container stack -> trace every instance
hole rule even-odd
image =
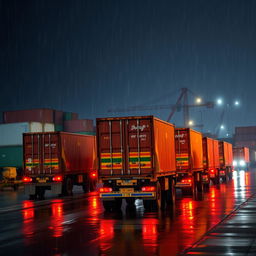
[[[40,132],[63,131],[74,133],[86,134],[91,135],[95,135],[93,124],[93,120],[85,119],[79,120],[78,113],[69,112],[65,112],[60,110],[48,109],[32,109],[30,110],[7,111],[2,113],[2,124],[0,124],[0,167],[13,167],[22,168],[23,155],[22,148],[22,134],[28,132]]]

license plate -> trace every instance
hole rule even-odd
[[[41,183],[46,183],[46,179],[39,179],[38,182]]]
[[[137,185],[137,180],[119,180],[118,179],[117,184],[123,186],[128,186]]]
[[[120,192],[124,193],[127,192],[134,192],[134,188],[122,188],[121,187]]]

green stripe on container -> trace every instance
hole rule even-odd
[[[176,158],[176,161],[188,161],[190,159],[188,158]]]
[[[122,162],[122,158],[112,158],[112,162],[114,163],[118,163]],[[107,158],[109,159],[101,159],[101,163],[111,163],[111,158]]]
[[[131,162],[138,162],[140,158],[140,161],[151,161],[151,157],[139,157],[141,158],[135,157],[130,157],[129,160]]]

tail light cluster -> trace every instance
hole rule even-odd
[[[96,179],[95,178],[97,177],[97,173],[95,172],[91,172],[90,174],[90,178]]]
[[[215,170],[213,169],[211,169],[210,172],[210,174],[215,174]]]
[[[22,180],[25,184],[26,183],[32,182],[32,178],[30,177],[25,176],[25,178],[24,176]]]
[[[181,183],[186,183],[187,185],[187,183],[191,184],[192,183],[192,179],[183,179],[182,178]]]
[[[113,191],[111,187],[102,187],[104,188],[100,188],[100,193],[108,193]]]
[[[54,176],[52,179],[52,181],[56,182],[60,182],[63,181],[63,177],[60,175],[56,175],[58,176]]]
[[[156,191],[156,187],[154,186],[144,186],[144,188],[143,186],[141,190],[144,192],[152,192]]]

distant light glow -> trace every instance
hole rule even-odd
[[[218,98],[216,102],[217,102],[218,105],[222,105],[223,104],[223,100],[220,98]]]
[[[240,103],[237,99],[234,103],[235,106],[239,106],[240,104]]]
[[[222,129],[225,129],[225,127],[226,126],[222,125],[221,124],[220,129],[224,130]]]
[[[194,121],[192,120],[191,119],[188,123],[189,126],[193,126],[194,125]]]
[[[202,99],[199,97],[196,98],[196,103],[198,104],[202,103]]]

